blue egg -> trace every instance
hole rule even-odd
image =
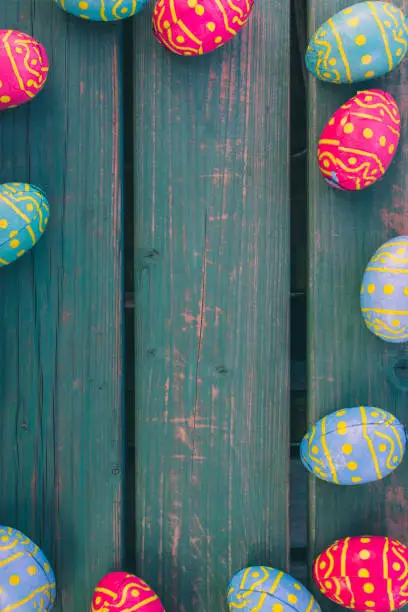
[[[370,260],[364,272],[360,293],[360,301],[362,316],[367,327],[370,331],[383,340],[392,343],[400,343],[408,341],[408,236],[399,236],[383,244],[375,253]]]
[[[299,582],[289,575],[279,570],[263,566],[253,566],[240,570],[232,579],[228,588],[228,605],[230,610],[239,610],[243,612],[251,612],[255,610],[265,612],[321,612],[320,607],[310,592]]]
[[[56,595],[55,577],[52,569],[44,554],[37,545],[21,532],[11,527],[0,526],[0,610],[7,611],[27,612],[40,611],[47,612],[52,610]]]
[[[146,5],[148,0],[57,0],[53,0],[62,8],[69,13],[78,17],[88,20],[109,22],[124,19],[133,16],[142,10]]]
[[[408,29],[403,12],[388,2],[374,1],[376,2],[361,2],[340,11],[322,25],[316,32],[309,43],[306,54],[306,65],[308,70],[320,80],[335,83],[355,83],[379,77],[391,71],[399,65],[408,50]]]
[[[325,416],[314,425],[303,438],[300,448],[300,457],[304,466],[318,478],[339,485],[357,485],[376,481],[382,479],[396,469],[403,459],[406,447],[405,429],[398,419],[387,411],[372,407],[360,406],[337,411]]]
[[[37,187],[24,183],[8,183],[0,185],[0,267],[10,264],[32,248],[41,237],[48,223],[49,217],[49,205],[44,193]]]

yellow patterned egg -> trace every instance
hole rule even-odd
[[[360,300],[362,316],[369,330],[383,340],[392,343],[400,343],[408,341],[408,236],[398,236],[383,244],[374,254],[370,260],[365,270],[361,287]]]
[[[59,6],[69,13],[76,16],[87,20],[107,22],[124,19],[132,16],[141,11],[146,5],[149,0],[58,0],[54,0]]]
[[[48,223],[49,215],[49,205],[44,193],[37,187],[24,183],[7,183],[0,186],[0,267],[11,263],[20,257],[34,246],[42,235]]]
[[[311,73],[321,80],[333,83],[354,83],[377,78],[391,71],[398,66],[406,54],[408,46],[408,29],[403,12],[390,2],[376,1],[367,1],[352,5],[337,13],[319,28],[310,41],[306,54],[306,66]]]
[[[385,410],[367,406],[359,406],[333,412],[320,420],[308,431],[301,442],[300,457],[304,466],[318,478],[339,485],[355,485],[367,483],[382,479],[396,469],[404,457],[406,446],[406,436],[404,427],[397,418]]]

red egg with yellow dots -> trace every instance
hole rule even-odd
[[[313,568],[313,577],[320,590],[328,599],[347,608],[363,612],[372,610],[376,612],[389,612],[400,609],[408,603],[408,549],[405,545],[394,539],[380,536],[347,537],[335,542],[324,551],[315,561]]]
[[[238,33],[246,23],[253,8],[254,0],[157,0],[153,15],[153,32],[155,36],[167,49],[176,54],[187,56],[201,55],[212,51],[224,44]]]
[[[337,110],[327,123],[320,137],[317,154],[320,171],[328,184],[340,190],[353,191],[364,189],[381,179],[389,167],[396,153],[400,138],[401,121],[399,109],[393,97],[388,93],[381,90],[372,89],[359,92]]]
[[[97,584],[92,601],[90,612],[131,612],[137,610],[143,612],[165,612],[158,596],[143,580],[131,574],[123,572],[114,572],[107,575]]]

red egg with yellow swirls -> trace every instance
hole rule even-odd
[[[144,612],[165,612],[157,594],[141,579],[131,574],[120,572],[113,572],[105,576],[98,584],[95,590],[93,598],[90,612],[132,612],[136,610]]]
[[[153,32],[155,36],[167,49],[176,54],[188,56],[200,55],[210,52],[223,45],[240,31],[247,21],[254,5],[254,0],[157,0],[153,15]]]
[[[372,610],[376,612],[388,612],[399,609],[408,603],[408,548],[397,540],[391,538],[376,536],[347,537],[335,542],[324,551],[315,561],[313,568],[313,577],[321,592],[329,599],[347,608],[363,612]]]
[[[341,190],[355,191],[366,188],[382,178],[390,165],[396,153],[400,138],[401,121],[399,109],[393,97],[387,92],[372,89],[359,92],[336,111],[326,125],[319,140],[317,153],[319,168],[328,184]]]

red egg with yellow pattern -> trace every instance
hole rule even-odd
[[[408,548],[397,540],[391,538],[378,536],[347,537],[335,542],[324,551],[315,561],[313,568],[313,577],[321,592],[332,601],[347,608],[363,612],[372,610],[376,612],[388,612],[399,609],[408,603]]]
[[[167,49],[176,54],[187,56],[201,55],[210,52],[223,45],[240,31],[246,23],[253,8],[254,0],[157,0],[153,15],[153,32],[155,36]]]
[[[317,154],[320,171],[328,184],[340,190],[353,191],[360,190],[368,187],[383,177],[394,157],[400,140],[401,119],[397,104],[390,94],[381,90],[373,89],[359,92],[337,110],[327,123],[320,137]]]
[[[165,612],[157,594],[141,579],[131,574],[120,572],[114,572],[107,575],[100,581],[96,587],[93,598],[90,612],[132,612],[136,610],[144,612]]]

